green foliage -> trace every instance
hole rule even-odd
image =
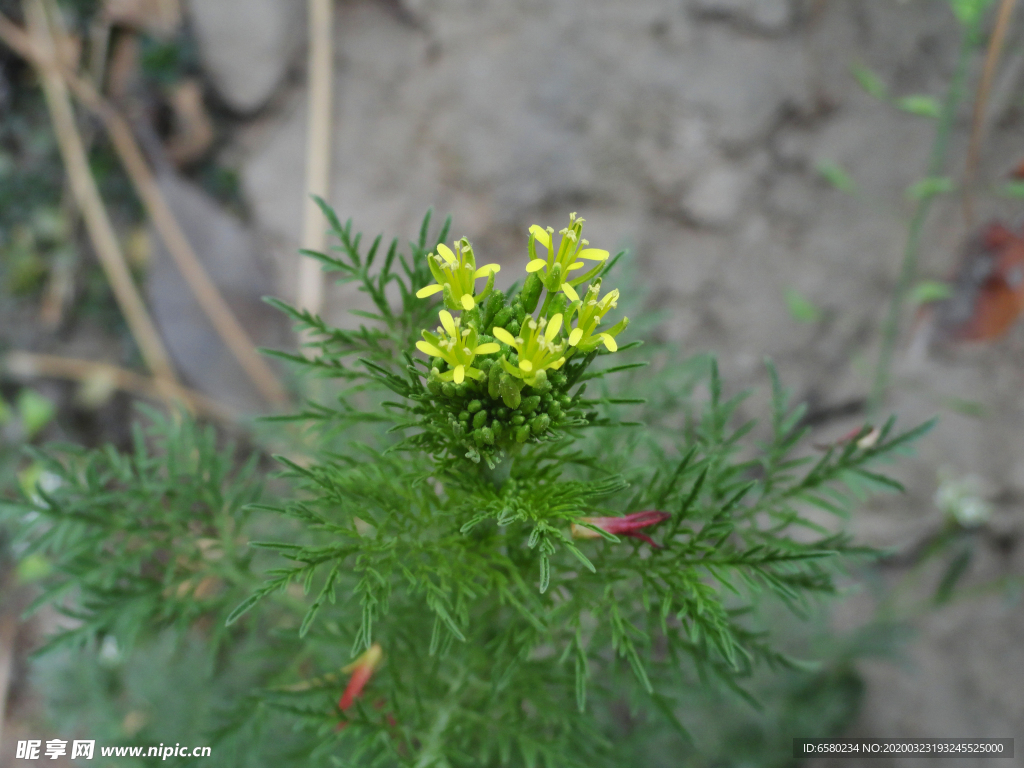
[[[942,109],[942,103],[936,98],[931,96],[921,95],[910,95],[896,100],[895,105],[902,110],[915,115],[933,118],[937,118],[941,115]]]
[[[950,7],[960,24],[966,28],[971,28],[978,24],[981,18],[987,10],[992,4],[992,0],[949,0]]]
[[[948,177],[926,177],[911,185],[907,190],[906,195],[909,200],[916,201],[921,201],[929,199],[938,195],[948,193],[954,191],[956,186],[953,180]]]
[[[830,185],[839,191],[848,194],[854,194],[856,190],[856,186],[849,174],[838,164],[831,162],[821,162],[816,168],[817,173]]]
[[[791,288],[786,290],[785,295],[785,299],[787,307],[792,318],[798,322],[805,323],[815,323],[820,319],[821,313],[817,306],[795,289]]]
[[[947,298],[952,294],[950,286],[946,283],[932,280],[921,280],[909,292],[908,299],[912,305],[921,305]]]
[[[866,66],[858,63],[851,66],[851,73],[861,87],[868,95],[881,100],[887,98],[887,88],[885,84],[878,75]]]
[[[1005,183],[999,190],[999,195],[1013,199],[1024,199],[1024,181],[1014,181]]]
[[[906,447],[931,425],[897,435],[890,420],[871,441],[867,431],[814,455],[804,445],[803,407],[792,407],[771,365],[772,407],[766,428],[735,419],[746,394],[728,396],[712,359],[682,359],[672,348],[629,344],[578,355],[544,381],[524,386],[514,406],[482,389],[436,386],[441,364],[417,362],[410,354],[422,328],[434,324],[437,308],[415,294],[434,279],[426,259],[448,235],[449,221],[431,238],[429,214],[406,254],[378,238],[368,247],[324,205],[338,242],[337,255],[309,254],[366,294],[374,308],[355,332],[331,328],[321,318],[274,301],[305,331],[309,356],[276,353],[311,373],[337,382],[333,400],[309,403],[297,414],[272,421],[305,426],[303,456],[278,457],[283,468],[275,495],[261,498],[252,462],[239,471],[234,451],[184,420],[157,421],[137,432],[133,454],[59,449],[40,459],[54,478],[9,511],[25,552],[45,554],[54,568],[42,597],[78,621],[53,642],[80,641],[100,660],[105,637],[152,655],[175,629],[166,663],[199,643],[194,669],[209,670],[212,690],[198,691],[217,758],[226,765],[262,765],[271,754],[286,764],[411,766],[576,766],[677,765],[681,753],[697,764],[704,749],[743,759],[737,738],[721,725],[715,744],[691,739],[708,699],[755,702],[751,689],[778,704],[778,726],[823,734],[848,718],[850,697],[835,699],[835,691],[856,687],[842,658],[815,671],[782,646],[761,610],[770,601],[802,616],[835,591],[840,556],[865,556],[840,529],[853,504],[869,491],[900,488],[875,466]],[[522,441],[489,444],[470,436],[514,414],[535,418],[542,407],[548,421]],[[384,658],[350,708],[338,705],[351,658],[380,646]],[[525,287],[479,305],[483,332],[499,326],[482,318],[539,305]],[[654,547],[618,525],[640,511],[657,512],[646,532]],[[752,753],[780,747],[766,732],[743,747]],[[763,681],[786,669],[795,688],[773,690]],[[262,578],[252,576],[255,557],[272,558]]]
[[[17,402],[17,408],[23,429],[27,437],[31,438],[46,426],[53,418],[55,414],[55,407],[50,400],[28,388],[23,388],[19,394]]]
[[[154,414],[149,433],[136,426],[133,453],[123,455],[111,448],[92,452],[68,445],[44,454],[33,452],[38,462],[28,476],[30,507],[10,506],[7,514],[17,522],[15,545],[23,546],[23,562],[34,555],[46,559],[52,571],[35,605],[52,603],[75,623],[53,636],[47,645],[82,644],[110,634],[129,644],[138,632],[167,625],[190,626],[204,617],[223,615],[251,583],[247,575],[251,553],[238,532],[248,516],[244,506],[258,498],[252,461],[238,469],[232,447],[218,447],[212,429],[201,430],[181,417],[167,422]],[[70,603],[62,598],[74,592]]]

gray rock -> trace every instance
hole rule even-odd
[[[281,81],[302,40],[304,27],[304,4],[299,0],[188,0],[188,9],[193,28],[198,38],[202,62],[221,97],[235,110],[245,113],[255,111],[265,103]]]

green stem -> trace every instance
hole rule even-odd
[[[481,464],[481,470],[486,478],[491,481],[499,492],[510,477],[514,459],[513,449],[509,449],[505,457],[492,469],[485,464]]]
[[[554,295],[545,285],[544,289],[546,293],[545,299],[541,307],[540,313],[538,314],[538,318],[542,318],[546,316],[546,313],[552,300]]]
[[[884,397],[889,383],[892,362],[899,334],[900,318],[905,300],[916,274],[918,257],[924,224],[935,196],[930,194],[918,201],[910,222],[898,281],[895,287],[883,329],[882,344],[868,406],[869,416],[876,412]],[[955,71],[943,104],[943,110],[939,118],[927,168],[927,178],[937,177],[941,172],[945,163],[949,140],[960,103],[963,97],[969,59],[980,28],[980,20],[964,32]]]

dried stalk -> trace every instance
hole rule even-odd
[[[206,272],[167,202],[127,120],[109,102],[104,99],[90,82],[70,72],[38,46],[18,27],[0,14],[0,37],[20,55],[67,84],[80,102],[96,114],[103,122],[113,145],[156,230],[185,278],[198,303],[229,350],[235,357],[265,399],[275,405],[282,405],[288,402],[287,392],[272,369],[262,357]]]
[[[18,622],[17,617],[10,606],[6,606],[7,610],[0,614],[0,751],[3,747],[3,727],[5,720],[6,701],[9,688],[14,657],[14,647],[17,636]]]
[[[974,106],[971,131],[963,181],[964,197],[964,214],[968,229],[972,226],[974,213],[973,184],[980,158],[980,148],[985,120],[985,110],[997,66],[1015,6],[1017,0],[1002,0],[990,40]]]
[[[229,423],[237,421],[237,414],[231,409],[195,391],[176,384],[160,383],[151,378],[111,364],[44,354],[14,351],[0,358],[0,370],[11,376],[24,379],[42,378],[57,378],[85,382],[100,380],[109,383],[113,388],[155,401],[161,401],[172,406],[182,405],[191,412]]]
[[[309,0],[309,119],[307,141],[306,190],[302,238],[303,248],[322,252],[326,241],[326,221],[311,196],[327,198],[329,192],[331,157],[333,46],[333,0]],[[324,281],[319,262],[308,258],[301,258],[298,266],[297,305],[315,314],[321,313],[324,295]]]
[[[131,332],[147,365],[158,379],[175,383],[176,377],[167,352],[132,278],[89,166],[82,139],[78,131],[66,84],[56,65],[55,45],[41,0],[26,0],[26,13],[34,39],[23,36],[42,55],[33,61],[37,67],[72,192],[82,213],[91,241]],[[5,18],[0,33],[5,32],[7,23]]]

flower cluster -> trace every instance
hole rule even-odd
[[[500,271],[500,264],[489,264],[476,269],[472,246],[465,237],[455,243],[455,253],[443,243],[438,244],[436,254],[431,254],[428,258],[428,266],[437,283],[421,288],[416,294],[418,298],[425,298],[442,291],[445,306],[451,311],[472,310],[477,302],[485,298],[493,289],[495,274]],[[487,282],[483,291],[479,294],[475,294],[475,282],[482,277],[487,277]]]
[[[606,314],[617,307],[618,289],[601,294],[602,278],[610,253],[593,247],[582,236],[583,219],[571,213],[569,225],[556,235],[551,227],[530,226],[525,281],[520,292],[508,297],[493,287],[499,264],[490,264],[477,268],[472,245],[465,237],[454,243],[454,250],[441,243],[427,260],[436,283],[421,288],[416,295],[422,299],[441,293],[444,307],[439,313],[441,325],[433,331],[424,330],[416,348],[430,358],[427,388],[435,396],[442,425],[456,442],[467,446],[469,458],[495,457],[517,444],[553,437],[558,429],[585,423],[585,414],[578,409],[583,386],[572,396],[568,391],[594,355],[617,352],[616,336],[629,325],[625,317],[606,330],[598,329]],[[476,280],[487,278],[483,291],[476,293]],[[573,356],[579,356],[579,365],[574,367]]]

